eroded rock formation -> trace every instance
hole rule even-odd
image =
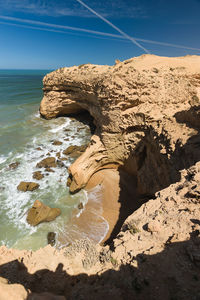
[[[27,217],[27,221],[30,225],[35,226],[43,222],[49,222],[54,220],[58,216],[62,213],[61,212],[59,208],[52,208],[43,204],[43,203],[38,200],[36,200],[33,205],[33,207],[29,209]]]
[[[138,185],[138,191],[143,194],[152,194],[180,178],[179,170],[188,167],[197,161],[200,153],[197,147],[198,142],[200,82],[200,56],[189,56],[177,58],[168,58],[151,55],[144,55],[139,57],[120,62],[112,66],[83,65],[78,67],[62,68],[45,76],[44,81],[44,96],[40,108],[41,115],[47,119],[70,113],[76,113],[82,110],[88,110],[94,119],[96,130],[87,149],[71,166],[69,170],[72,181],[70,187],[71,192],[75,192],[84,187],[93,173],[103,168],[123,166],[124,170],[132,175],[137,175]]]

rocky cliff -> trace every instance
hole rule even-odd
[[[177,58],[169,58],[146,55],[117,63],[113,67],[107,66],[84,65],[60,69],[47,75],[44,79],[44,96],[40,109],[41,115],[48,119],[61,115],[75,113],[87,110],[93,116],[96,130],[87,149],[69,168],[71,180],[70,190],[74,192],[82,188],[95,177],[101,176],[104,168],[113,168],[108,173],[118,169],[117,178],[126,173],[125,181],[132,185],[132,178],[137,180],[137,193],[141,196],[147,196],[148,201],[135,210],[125,221],[119,233],[109,246],[95,245],[88,240],[81,240],[59,251],[49,245],[35,252],[14,250],[0,247],[0,299],[58,300],[71,299],[97,300],[114,298],[118,300],[132,299],[197,300],[200,295],[200,254],[200,216],[199,212],[200,198],[200,137],[199,133],[200,103],[200,56],[189,56]],[[111,187],[110,198],[115,187]]]
[[[86,151],[69,169],[71,180],[70,192],[75,192],[84,187],[91,176],[99,170],[105,168],[121,168],[130,174],[137,177],[138,190],[140,194],[151,195],[157,191],[180,179],[180,170],[188,167],[198,160],[199,156],[198,142],[200,81],[200,56],[189,56],[177,58],[169,58],[150,55],[143,56],[116,63],[114,66],[99,66],[90,64],[59,69],[45,76],[44,81],[44,96],[40,108],[41,115],[47,119],[66,114],[76,113],[87,109],[94,119],[96,130]]]

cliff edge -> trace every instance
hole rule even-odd
[[[199,283],[200,279],[200,217],[199,213],[200,197],[200,137],[199,133],[200,103],[200,56],[189,56],[177,58],[158,57],[153,55],[143,55],[143,56],[116,63],[113,67],[107,66],[85,65],[59,69],[45,76],[44,81],[44,96],[40,108],[41,115],[47,119],[67,114],[78,113],[86,109],[93,116],[96,130],[87,149],[69,168],[71,181],[70,190],[74,192],[95,182],[96,177],[106,177],[103,169],[112,174],[110,185],[115,178],[134,187],[135,183],[138,197],[148,200],[135,209],[125,221],[117,235],[109,246],[94,245],[90,240],[80,240],[61,250],[48,246],[35,252],[23,250],[8,249],[4,246],[0,247],[0,296],[2,300],[13,299],[46,300],[82,299],[93,300],[114,298],[118,300],[131,299],[159,299],[168,300],[199,299],[200,293]],[[135,201],[134,195],[125,195],[126,199]],[[110,199],[115,188],[114,184],[109,191]],[[118,189],[118,193],[123,194],[123,190]]]
[[[197,135],[199,126],[200,72],[200,56],[190,56],[175,58],[160,57],[153,55],[143,55],[123,62],[119,62],[112,66],[99,66],[90,64],[59,69],[45,76],[43,81],[44,89],[44,97],[41,103],[40,110],[41,115],[47,119],[67,114],[76,113],[87,110],[94,119],[96,130],[85,153],[78,158],[69,168],[71,183],[70,188],[71,192],[75,192],[84,187],[93,174],[104,168],[121,168],[130,175],[137,177],[137,186],[139,194],[152,195],[157,191],[180,179],[180,170],[188,167],[198,161],[199,153],[195,143],[196,139],[191,137]]]

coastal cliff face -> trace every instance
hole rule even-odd
[[[151,55],[143,55],[143,56],[116,63],[114,66],[99,66],[90,64],[59,69],[45,76],[44,81],[44,97],[41,103],[40,110],[41,115],[47,119],[66,114],[76,113],[86,110],[93,116],[96,127],[96,132],[92,137],[89,145],[85,152],[70,166],[69,171],[72,181],[70,187],[71,192],[75,192],[84,187],[92,175],[103,168],[116,168],[120,167],[128,173],[137,177],[138,193],[152,195],[157,191],[180,179],[180,170],[187,168],[197,161],[200,153],[198,147],[199,139],[198,132],[200,113],[200,56],[189,56],[177,58],[168,58]]]
[[[199,134],[200,104],[200,57],[190,56],[179,58],[165,58],[149,55],[143,56],[120,62],[113,67],[88,65],[60,69],[47,75],[44,79],[44,97],[41,104],[40,111],[45,118],[49,119],[60,115],[88,110],[94,119],[96,130],[87,149],[71,166],[69,170],[72,178],[70,189],[74,192],[85,186],[89,179],[103,173],[98,171],[105,168],[118,168],[118,175],[125,173],[131,180],[137,178],[137,189],[139,194],[154,195],[145,203],[140,205],[125,221],[119,233],[113,240],[110,246],[94,245],[90,240],[80,240],[60,250],[54,248],[49,245],[35,252],[23,250],[8,249],[4,246],[0,247],[0,283],[1,299],[57,300],[66,299],[115,299],[119,300],[130,299],[146,300],[199,299],[200,291],[199,285],[200,277],[200,220],[199,215],[200,193],[200,138]],[[109,195],[110,199],[113,191],[113,185]],[[134,194],[130,199],[134,201]],[[106,170],[111,173],[115,170]]]

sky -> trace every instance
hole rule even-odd
[[[0,69],[56,69],[60,67],[76,65],[87,63],[113,65],[116,59],[122,60],[148,53],[163,56],[173,56],[200,55],[200,0],[106,0],[102,1],[91,0],[0,0]]]

